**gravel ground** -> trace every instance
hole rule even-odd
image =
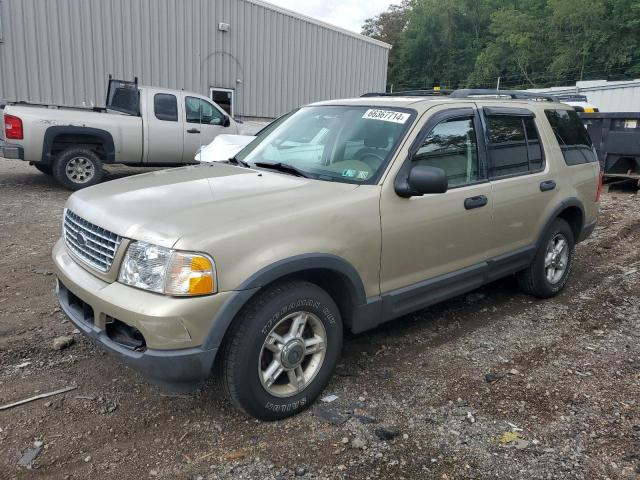
[[[56,304],[50,250],[59,233],[63,204],[68,195],[48,177],[22,163],[2,160],[0,164],[0,353],[0,405],[76,384],[77,389],[0,412],[0,478],[32,479],[117,478],[211,479],[216,478],[315,478],[640,479],[640,196],[633,192],[604,193],[599,226],[589,240],[579,246],[573,276],[564,292],[553,300],[538,301],[520,293],[510,278],[345,341],[343,359],[325,394],[338,396],[333,402],[321,402],[299,416],[277,423],[260,423],[234,412],[212,381],[190,395],[166,395],[89,343],[65,319]],[[70,335],[74,344],[59,351],[52,346],[55,337]],[[110,167],[112,178],[141,171]],[[29,459],[22,455],[39,452],[28,469]]]

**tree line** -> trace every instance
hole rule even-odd
[[[640,0],[404,0],[400,5],[391,5],[386,12],[364,21],[363,34],[391,44],[392,48],[389,55],[388,89],[401,90],[432,87],[437,84],[444,88],[495,88],[500,78],[500,88],[520,89],[570,84],[578,80],[640,78]]]

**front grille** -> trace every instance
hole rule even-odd
[[[66,210],[64,218],[64,225],[63,229],[65,242],[69,249],[89,265],[103,272],[107,272],[110,268],[118,248],[122,240],[122,237],[96,225],[92,224],[69,210]]]

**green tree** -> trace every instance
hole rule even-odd
[[[640,0],[446,0],[405,0],[403,4],[367,21],[362,32],[394,45],[390,56],[389,83],[396,89],[429,88],[436,82],[445,87],[494,87],[499,76],[503,88],[527,88],[570,83],[578,80],[638,77],[640,73]]]

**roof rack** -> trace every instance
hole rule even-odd
[[[542,100],[554,102],[557,100],[552,95],[545,93],[540,93],[520,91],[510,90],[480,89],[459,89],[452,92],[450,96],[454,98],[466,98],[476,96],[500,96],[502,97],[507,96],[513,99],[528,100]]]
[[[437,96],[450,95],[454,90],[442,89],[418,89],[416,90],[412,90],[392,92],[385,92],[381,93],[373,92],[363,94],[361,97],[391,97],[414,96]]]
[[[510,97],[511,99],[530,100],[542,100],[554,102],[558,100],[551,95],[546,93],[538,93],[521,91],[507,90],[481,89],[466,89],[448,90],[444,89],[436,90],[417,90],[377,93],[373,92],[364,94],[360,97],[390,97],[413,96],[449,96],[453,98],[467,98],[477,96]]]

